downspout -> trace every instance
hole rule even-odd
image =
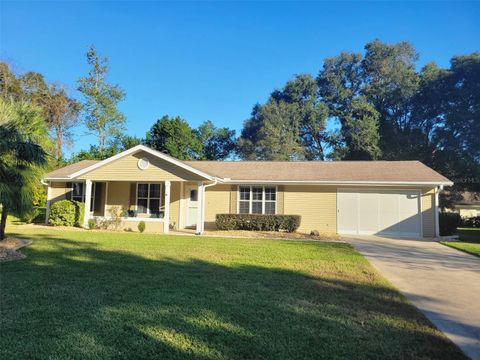
[[[437,186],[439,187],[435,189],[435,237],[438,238],[440,237],[439,218],[439,193],[442,189],[443,191],[443,185]]]
[[[203,234],[204,230],[205,214],[205,190],[208,186],[209,187],[217,185],[218,181],[216,177],[213,181],[213,183],[209,184],[203,186],[203,190],[201,198],[202,199],[201,210],[201,230],[200,234]]]

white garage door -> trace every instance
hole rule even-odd
[[[379,235],[385,235],[407,237],[421,237],[421,219],[420,196],[419,191],[413,190],[394,190],[374,189],[370,190],[358,189],[339,189],[337,195],[338,233],[342,234]]]

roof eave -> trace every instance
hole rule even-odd
[[[454,182],[448,181],[432,181],[420,182],[416,181],[412,182],[400,181],[330,181],[308,180],[303,181],[293,180],[267,180],[235,179],[225,179],[219,179],[220,183],[231,184],[261,184],[284,185],[333,185],[342,186],[342,185],[355,186],[419,186],[423,187],[428,186],[452,186]]]

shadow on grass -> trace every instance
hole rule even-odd
[[[183,261],[170,258],[147,259],[131,253],[101,250],[95,243],[81,242],[38,235],[34,239],[48,242],[48,246],[37,246],[25,250],[28,256],[27,260],[1,265],[0,358],[117,358],[206,359],[229,358],[242,359],[353,358],[358,359],[438,358],[463,359],[463,354],[436,330],[395,291],[379,283],[310,276],[298,272],[247,265],[225,265],[194,259]]]

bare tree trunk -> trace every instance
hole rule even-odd
[[[3,206],[1,215],[0,224],[0,240],[3,240],[5,237],[5,231],[8,212],[7,208],[4,206]]]
[[[56,130],[56,158],[59,159],[62,157],[62,153],[63,137],[63,132],[61,128],[62,127],[57,127]]]

